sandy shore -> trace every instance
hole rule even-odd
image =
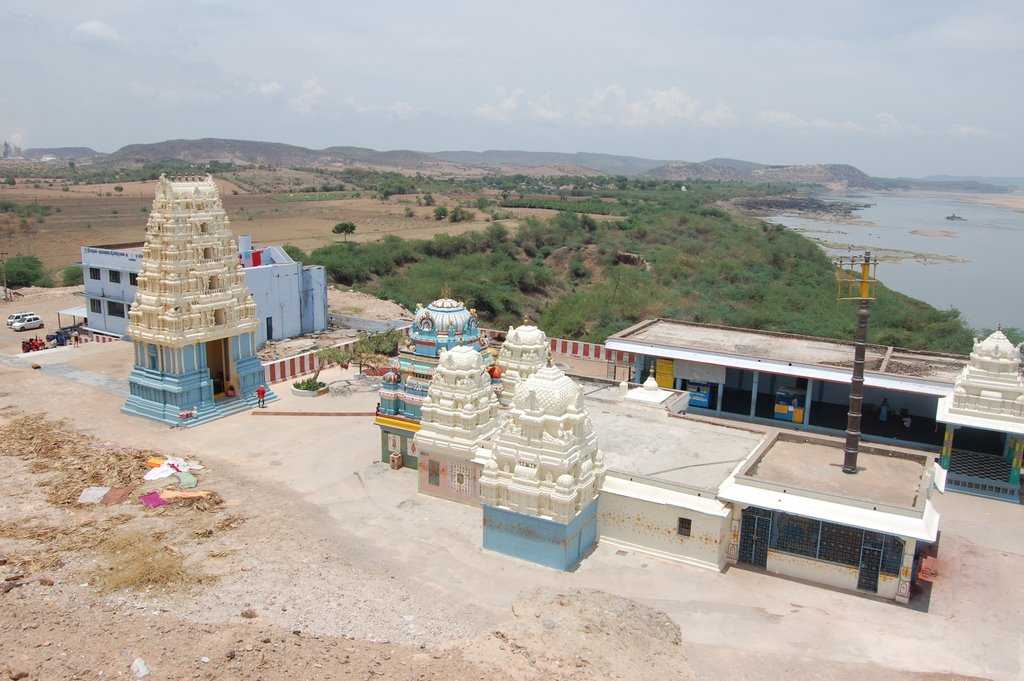
[[[913,197],[940,199],[953,199],[971,203],[1007,208],[1017,211],[1024,212],[1024,192],[994,193],[948,192],[939,192],[919,190],[907,190],[897,192],[898,194]]]

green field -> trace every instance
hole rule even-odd
[[[732,183],[690,182],[686,193],[671,183],[644,182],[644,186],[592,187],[589,199],[563,202],[573,206],[549,220],[525,219],[514,234],[495,222],[485,231],[454,235],[440,234],[429,240],[405,240],[395,237],[371,243],[337,243],[314,251],[305,259],[325,266],[333,281],[397,301],[410,308],[439,296],[444,287],[478,311],[484,323],[499,327],[520,323],[524,316],[537,320],[550,335],[597,341],[640,320],[658,316],[828,337],[850,338],[854,330],[852,304],[835,301],[835,267],[815,243],[780,226],[738,217],[716,206],[716,202],[740,196],[762,196],[788,192],[792,187]],[[873,311],[870,340],[877,343],[952,352],[969,352],[974,333],[955,311],[942,311],[880,285]],[[596,201],[599,195],[613,199],[624,220],[597,221],[572,209]],[[647,265],[621,264],[625,253],[638,255]],[[441,188],[432,180],[432,190],[459,191],[457,181]],[[580,179],[580,187],[593,179]]]

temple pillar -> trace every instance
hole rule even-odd
[[[725,384],[723,383],[718,383],[717,400],[716,411],[721,412],[722,410],[723,403]]]
[[[951,424],[947,423],[945,427],[943,442],[940,459],[940,464],[944,469],[948,470],[950,465],[951,455],[954,433],[954,428]]]
[[[1022,457],[1024,457],[1024,442],[1014,436],[1013,441],[1013,458],[1011,463],[1011,467],[1009,481],[1012,485],[1020,485],[1020,473],[1022,461]]]
[[[814,384],[813,379],[808,379],[805,397],[804,413],[803,424],[805,428],[809,426],[810,422],[812,399]]]
[[[752,388],[752,394],[749,415],[752,417],[756,416],[756,410],[759,386],[760,371],[753,371]]]

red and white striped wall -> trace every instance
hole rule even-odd
[[[632,365],[636,354],[622,351],[609,350],[602,344],[555,338],[550,338],[550,349],[554,358],[565,357],[597,361],[611,362],[621,365]],[[315,350],[302,354],[263,363],[266,373],[268,383],[274,384],[314,373],[320,365]],[[499,340],[504,339],[504,333],[485,329],[484,333],[488,338]],[[352,340],[335,346],[344,347],[356,341]],[[383,367],[379,373],[383,373],[387,370]]]
[[[633,353],[621,351],[609,350],[602,344],[590,343],[579,341],[555,338],[550,338],[550,349],[553,356],[562,356],[599,361],[613,362],[619,364],[632,364],[635,358]]]
[[[315,351],[310,351],[305,353],[263,363],[268,384],[278,383],[314,373],[320,368],[320,361]],[[333,347],[343,347],[354,344],[356,340],[350,340]]]

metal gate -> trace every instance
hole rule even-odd
[[[865,531],[860,560],[858,582],[858,589],[875,593],[877,592],[879,574],[881,565],[884,536],[878,533]]]
[[[766,569],[768,544],[771,531],[772,516],[770,511],[754,507],[748,507],[742,511],[742,520],[738,561]]]

